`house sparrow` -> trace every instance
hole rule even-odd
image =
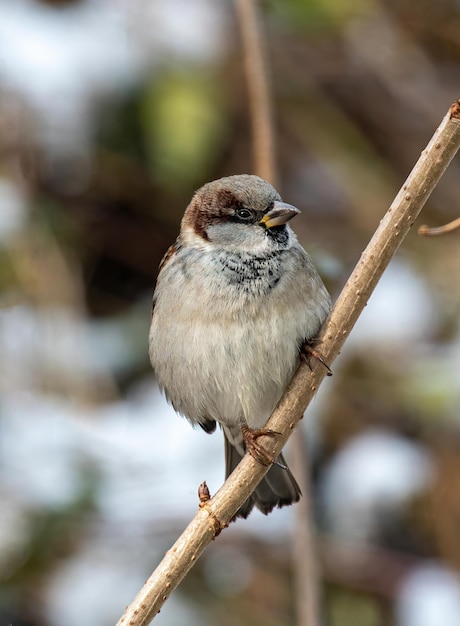
[[[160,387],[177,412],[210,433],[220,424],[225,437],[226,477],[231,473],[247,450],[262,462],[274,463],[253,494],[239,510],[236,516],[247,517],[254,505],[267,515],[275,506],[280,507],[298,501],[301,491],[281,455],[278,460],[271,459],[256,440],[262,434],[276,434],[263,428],[297,368],[303,343],[315,337],[330,311],[330,297],[309,256],[301,246],[287,222],[301,211],[282,202],[278,192],[266,181],[254,175],[236,175],[209,182],[196,192],[184,214],[178,239],[170,248],[162,261],[153,300],[153,312],[149,336],[150,358]]]

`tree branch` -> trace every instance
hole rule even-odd
[[[353,327],[382,274],[407,234],[431,193],[460,146],[460,99],[448,112],[379,225],[346,284],[320,334],[321,352],[330,364],[334,360]],[[228,524],[236,512],[253,491],[268,470],[247,454],[239,465],[216,494],[199,511],[186,529],[166,555],[118,622],[118,626],[146,626],[159,611],[170,594],[186,575],[205,548]],[[326,374],[325,368],[319,363],[315,363],[312,370],[302,363],[266,426],[282,434],[275,439],[264,437],[262,443],[274,457],[278,455],[313,397]]]
[[[319,571],[312,494],[312,485],[310,463],[307,452],[303,429],[297,428],[290,439],[290,450],[289,463],[302,492],[302,497],[295,507],[294,525],[292,531],[291,548],[292,554],[294,599],[296,615],[295,623],[299,626],[317,626],[321,623],[320,614]]]
[[[255,168],[255,173],[269,182],[276,187],[275,140],[273,129],[269,82],[265,53],[261,28],[261,22],[258,16],[258,9],[256,0],[236,0],[236,7],[240,27],[244,57],[244,63],[249,101],[250,118],[252,130],[253,161]]]
[[[441,235],[452,232],[455,230],[460,228],[460,218],[456,218],[456,219],[452,221],[445,225],[438,227],[433,227],[431,228],[426,225],[420,226],[418,230],[418,234],[425,236],[436,236]]]

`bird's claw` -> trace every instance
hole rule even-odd
[[[274,464],[283,469],[287,469],[287,466],[282,463],[271,455],[264,447],[257,442],[257,439],[262,436],[275,437],[282,434],[278,432],[270,429],[252,429],[247,426],[243,426],[242,431],[243,439],[247,450],[251,455],[255,459],[263,465],[266,466]]]
[[[312,340],[311,342],[305,343],[303,347],[302,346],[301,356],[310,369],[312,369],[310,359],[312,357],[319,361],[327,370],[327,376],[332,376],[332,371],[322,354],[312,346],[312,342],[316,342],[319,340]]]

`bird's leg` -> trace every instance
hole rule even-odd
[[[273,464],[277,465],[283,469],[287,469],[286,465],[282,464],[279,460],[274,458],[264,447],[257,442],[257,439],[262,436],[274,437],[282,433],[268,429],[252,429],[245,425],[243,425],[241,430],[246,449],[251,455],[255,459],[263,465],[266,466]]]
[[[320,352],[313,347],[312,343],[318,343],[318,340],[314,339],[310,339],[304,344],[301,349],[301,356],[311,370],[312,369],[310,360],[312,357],[316,359],[326,368],[328,376],[332,376],[332,372],[329,366]]]

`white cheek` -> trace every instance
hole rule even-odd
[[[209,238],[209,242],[214,249],[220,249],[224,248],[233,252],[250,252],[256,254],[262,254],[273,250],[273,245],[264,228],[257,225],[249,225],[233,223],[221,223],[210,226],[207,231]]]
[[[181,234],[181,241],[184,246],[205,251],[209,251],[226,249],[230,252],[249,252],[256,255],[262,255],[273,252],[273,250],[279,246],[267,234],[266,230],[262,227],[258,225],[248,225],[235,223],[224,222],[207,227],[207,233],[209,239],[205,239],[200,235],[196,233],[194,229],[187,225],[182,225]],[[289,237],[287,242],[281,247],[289,248],[297,242],[295,235],[288,225],[287,230]]]
[[[196,248],[206,250],[212,249],[212,246],[209,241],[205,240],[202,236],[199,235],[191,228],[187,226],[181,229],[181,241],[184,246],[192,248]]]

